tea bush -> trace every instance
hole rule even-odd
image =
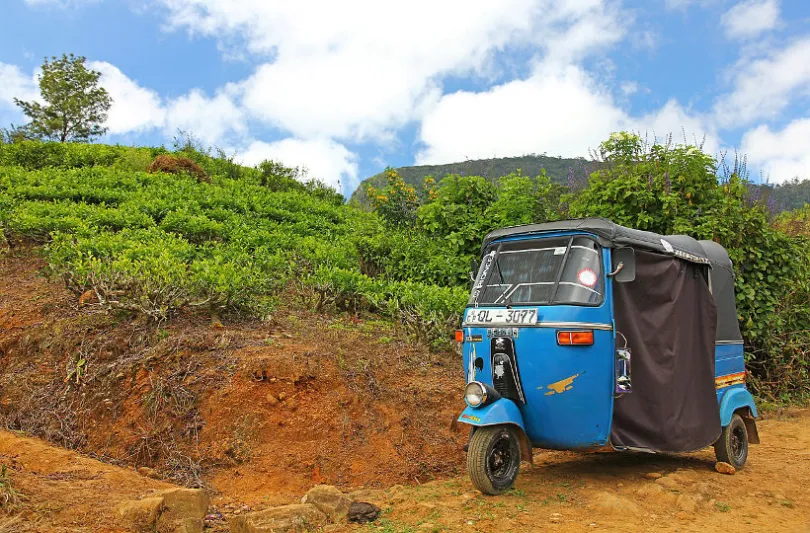
[[[47,168],[59,168],[63,169],[93,167],[109,167],[118,163],[123,165],[126,160],[131,162],[134,158],[148,155],[150,161],[156,156],[167,151],[161,148],[137,148],[96,144],[74,143],[44,142],[29,140],[24,140],[19,142],[9,143],[0,143],[0,166],[19,166],[29,170],[35,170]]]
[[[428,177],[419,193],[388,168],[386,188],[369,192],[377,209],[370,213],[346,205],[340,193],[314,180],[306,181],[302,172],[269,161],[250,169],[220,151],[214,155],[189,138],[169,149],[26,142],[0,145],[0,230],[5,237],[28,238],[45,244],[51,272],[78,293],[93,289],[105,307],[124,309],[164,320],[180,309],[200,307],[258,317],[268,314],[281,291],[293,288],[317,309],[381,313],[421,340],[437,346],[447,342],[465,307],[472,261],[478,257],[483,236],[491,229],[567,217],[602,216],[628,226],[666,234],[682,233],[723,243],[735,264],[738,313],[745,340],[746,355],[757,391],[777,398],[810,394],[810,252],[806,209],[772,221],[767,207],[752,194],[742,165],[729,169],[697,147],[645,143],[635,135],[620,132],[603,143],[588,183],[570,183],[568,189],[552,184],[544,172],[532,179],[517,172],[492,182],[473,176]],[[169,152],[191,159],[212,178],[209,184],[185,174],[145,173],[145,161]]]

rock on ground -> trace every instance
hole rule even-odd
[[[140,500],[126,501],[119,505],[118,510],[118,514],[129,527],[134,531],[152,531],[160,514],[163,510],[164,506],[164,499],[161,497],[152,497]]]
[[[316,485],[305,494],[301,501],[302,504],[313,504],[333,522],[340,521],[346,517],[350,507],[352,500],[335,487],[328,485]]]
[[[164,509],[157,521],[156,528],[159,533],[202,533],[204,526],[204,518],[207,512],[209,501],[207,494],[201,489],[176,488],[161,491],[156,494],[164,498]]]
[[[271,508],[238,516],[230,520],[229,524],[231,533],[280,533],[312,531],[327,524],[327,515],[321,511],[313,504],[295,504]]]
[[[735,467],[728,463],[724,462],[717,462],[715,465],[715,470],[720,473],[731,475],[735,475],[736,471]]]
[[[350,522],[363,523],[371,522],[377,519],[380,513],[380,508],[371,503],[365,502],[352,502],[349,508],[347,517]]]
[[[156,492],[143,499],[124,502],[118,508],[118,512],[125,524],[131,531],[142,532],[173,533],[202,533],[204,526],[204,519],[208,506],[208,497],[202,489],[193,489],[175,488]]]

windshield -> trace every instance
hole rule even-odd
[[[600,249],[597,243],[589,237],[576,236],[570,237],[520,240],[493,244],[486,251],[468,304],[473,305],[577,304],[582,305],[597,305],[602,302],[603,284]]]

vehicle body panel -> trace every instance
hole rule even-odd
[[[530,326],[493,322],[486,327],[478,325],[464,325],[463,330],[465,339],[481,339],[476,342],[465,342],[463,350],[467,381],[477,380],[492,386],[492,340],[500,337],[513,338],[525,402],[517,406],[526,433],[533,446],[554,449],[575,449],[592,448],[604,445],[609,440],[614,381],[614,363],[613,356],[615,343],[612,320],[610,283],[606,283],[603,301],[597,306],[557,305],[524,306],[515,304],[512,309],[537,309],[538,324]],[[594,344],[590,346],[558,346],[556,339],[557,330],[573,331],[590,330],[594,331]],[[602,254],[602,271],[609,271],[610,251],[605,249]],[[494,307],[470,307],[467,312],[476,312]],[[477,412],[481,409],[469,409],[464,412]],[[481,364],[476,367],[475,361],[479,357]]]

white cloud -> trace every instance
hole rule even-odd
[[[546,57],[565,63],[606,47],[620,39],[628,22],[620,18],[612,0],[455,0],[415,0],[406,4],[373,0],[270,2],[262,0],[162,0],[168,9],[169,26],[217,38],[227,48],[239,40],[252,55],[268,58],[243,85],[245,112],[300,138],[328,137],[358,141],[390,139],[399,127],[420,119],[438,100],[444,76],[487,76],[499,70],[492,57],[511,47],[527,47]]]
[[[570,157],[587,156],[587,149],[596,149],[613,131],[630,130],[662,140],[672,132],[675,143],[683,142],[684,132],[688,143],[700,143],[705,135],[704,149],[715,154],[721,145],[715,130],[708,117],[686,110],[673,100],[654,112],[636,117],[627,114],[613,99],[609,90],[600,86],[594,78],[580,68],[570,66],[559,69],[553,65],[543,65],[529,79],[512,81],[483,92],[460,91],[443,97],[435,108],[424,117],[419,138],[424,146],[417,156],[417,164],[432,164],[471,159],[512,156],[543,152]]]
[[[664,142],[666,136],[672,135],[672,141],[677,144],[703,145],[704,151],[710,154],[718,154],[721,147],[721,143],[711,116],[693,112],[683,108],[676,100],[669,100],[664,106],[653,112],[640,117],[628,119],[629,127],[622,127],[643,134],[648,133],[652,139],[653,134],[659,142]]]
[[[37,82],[34,75],[25,75],[17,66],[0,62],[0,127],[6,127],[13,123],[19,125],[25,122],[24,116],[14,102],[14,97],[24,101],[40,100]]]
[[[419,137],[426,147],[417,155],[417,164],[443,163],[471,159],[511,156],[529,153],[546,152],[553,155],[584,156],[588,147],[595,147],[611,133],[627,122],[625,115],[614,103],[608,91],[603,90],[581,69],[571,66],[558,70],[541,69],[528,79],[509,82],[484,92],[460,91],[443,97],[435,108],[424,119]]]
[[[629,96],[638,92],[639,88],[639,84],[635,81],[625,81],[620,84],[620,90],[625,96]]]
[[[165,110],[165,123],[167,132],[172,133],[180,129],[191,133],[206,144],[215,144],[219,142],[229,134],[235,134],[240,137],[247,133],[246,117],[242,110],[238,108],[229,94],[229,88],[217,93],[213,98],[209,98],[200,90],[194,89],[187,94],[169,102]]]
[[[113,99],[113,104],[108,114],[107,126],[110,134],[114,135],[144,132],[162,128],[167,135],[173,135],[179,129],[189,132],[206,144],[220,144],[232,135],[240,137],[247,133],[246,117],[235,101],[239,97],[233,85],[227,85],[213,97],[209,97],[200,89],[193,89],[186,94],[170,100],[164,100],[155,91],[141,86],[112,64],[105,62],[90,62],[87,66],[102,73],[101,85],[107,89]]]
[[[724,127],[738,126],[763,118],[770,119],[775,118],[797,97],[810,97],[810,36],[796,41],[785,48],[771,53],[766,57],[755,59],[743,58],[734,68],[731,73],[734,85],[733,91],[718,100],[715,105],[716,121]]]
[[[109,93],[113,100],[113,104],[108,114],[107,125],[110,134],[123,134],[148,130],[163,126],[165,119],[165,111],[162,106],[160,97],[155,91],[144,88],[128,77],[119,69],[110,63],[94,61],[88,63],[88,67],[101,73],[100,83]]]
[[[765,31],[775,28],[779,20],[780,7],[779,0],[746,0],[730,8],[721,18],[721,25],[729,38],[740,39],[755,37]]]
[[[255,165],[266,159],[278,161],[290,167],[306,168],[308,177],[318,179],[334,187],[341,192],[351,192],[357,184],[358,178],[357,156],[341,144],[326,139],[304,140],[290,138],[271,143],[260,141],[253,141],[238,157],[244,164]]]
[[[26,101],[37,99],[39,95],[38,86],[35,76],[31,75],[24,75],[17,65],[12,65],[0,62],[0,96],[0,108],[15,108],[14,98]]]
[[[753,166],[761,168],[766,177],[773,183],[778,183],[797,177],[804,179],[810,178],[810,118],[795,119],[780,131],[773,131],[768,125],[761,125],[745,133],[741,143],[741,151],[747,155],[749,163]]]

